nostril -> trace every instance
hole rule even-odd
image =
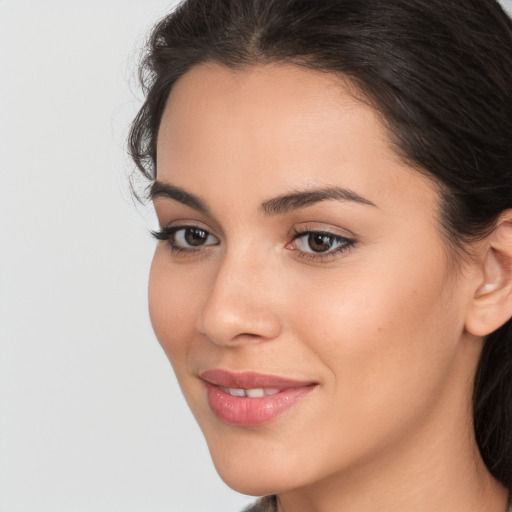
[[[237,251],[232,251],[224,255],[211,284],[197,319],[197,331],[217,345],[229,345],[275,339],[281,333],[281,322],[276,305],[275,280],[277,270],[272,267],[272,260],[268,259],[266,253],[257,258],[252,250],[245,250],[239,246]]]
[[[228,308],[210,300],[199,316],[197,324],[197,331],[213,343],[217,345],[233,346],[243,343],[252,343],[271,340],[277,338],[281,331],[281,323],[278,315],[270,311],[262,311],[252,307],[248,304],[243,304],[239,302],[236,308]]]

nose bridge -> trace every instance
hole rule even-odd
[[[198,320],[198,330],[216,344],[238,344],[244,341],[261,341],[273,339],[280,334],[281,325],[276,303],[277,298],[274,287],[276,267],[269,252],[254,248],[249,244],[227,249],[220,263]]]

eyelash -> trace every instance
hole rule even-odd
[[[153,237],[160,241],[165,241],[169,246],[172,252],[178,255],[183,255],[183,256],[200,252],[205,247],[218,244],[211,244],[199,246],[197,248],[187,247],[178,244],[174,241],[176,234],[180,231],[184,231],[188,229],[196,230],[205,233],[207,237],[213,237],[209,231],[199,226],[191,225],[183,225],[179,226],[163,227],[160,230],[151,232]]]
[[[332,259],[341,254],[349,251],[356,246],[356,240],[352,239],[323,230],[306,229],[302,230],[294,229],[292,241],[285,246],[289,249],[299,252],[301,258],[316,261],[324,261]],[[151,232],[152,236],[158,240],[166,242],[174,254],[185,256],[199,253],[206,247],[216,245],[220,242],[197,246],[197,248],[189,247],[184,247],[175,241],[176,234],[180,232],[189,229],[200,231],[206,236],[206,241],[210,237],[216,238],[207,230],[199,226],[191,225],[181,225],[179,226],[164,227],[159,230]],[[313,236],[322,236],[328,239],[330,244],[340,244],[333,249],[329,249],[323,252],[307,251],[291,247],[289,246],[302,238]]]
[[[332,259],[339,255],[349,251],[356,246],[357,241],[325,230],[316,230],[308,228],[303,230],[295,229],[294,232],[292,243],[302,238],[309,237],[313,235],[319,235],[330,239],[331,244],[335,244],[338,243],[339,245],[333,249],[330,249],[324,252],[306,251],[298,249],[293,249],[301,252],[300,258],[316,261],[323,261]]]

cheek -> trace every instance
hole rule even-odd
[[[463,329],[463,315],[449,282],[450,275],[442,247],[437,251],[402,252],[408,257],[397,258],[396,251],[381,247],[377,257],[347,259],[346,268],[338,269],[329,276],[317,276],[314,294],[305,287],[296,291],[293,302],[287,307],[293,316],[289,323],[295,326],[296,337],[304,341],[329,370],[330,387],[337,402],[344,404],[345,411],[352,409],[354,416],[376,421],[379,410],[384,416],[397,410],[406,415],[416,407],[416,412],[442,390],[450,370]]]
[[[205,292],[198,285],[201,281],[196,274],[186,270],[170,264],[165,245],[157,248],[152,262],[149,280],[149,311],[152,325],[157,338],[177,373],[181,370],[182,366],[179,362],[183,361],[186,357],[190,342],[194,336],[197,316],[201,295]]]

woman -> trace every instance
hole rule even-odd
[[[129,144],[137,166],[151,182],[150,192],[161,227],[150,277],[150,311],[155,333],[173,365],[184,394],[206,438],[216,469],[229,486],[248,495],[269,495],[251,509],[302,512],[427,511],[506,512],[512,481],[512,24],[495,0],[188,0],[154,28],[141,70],[148,96],[133,125]]]

